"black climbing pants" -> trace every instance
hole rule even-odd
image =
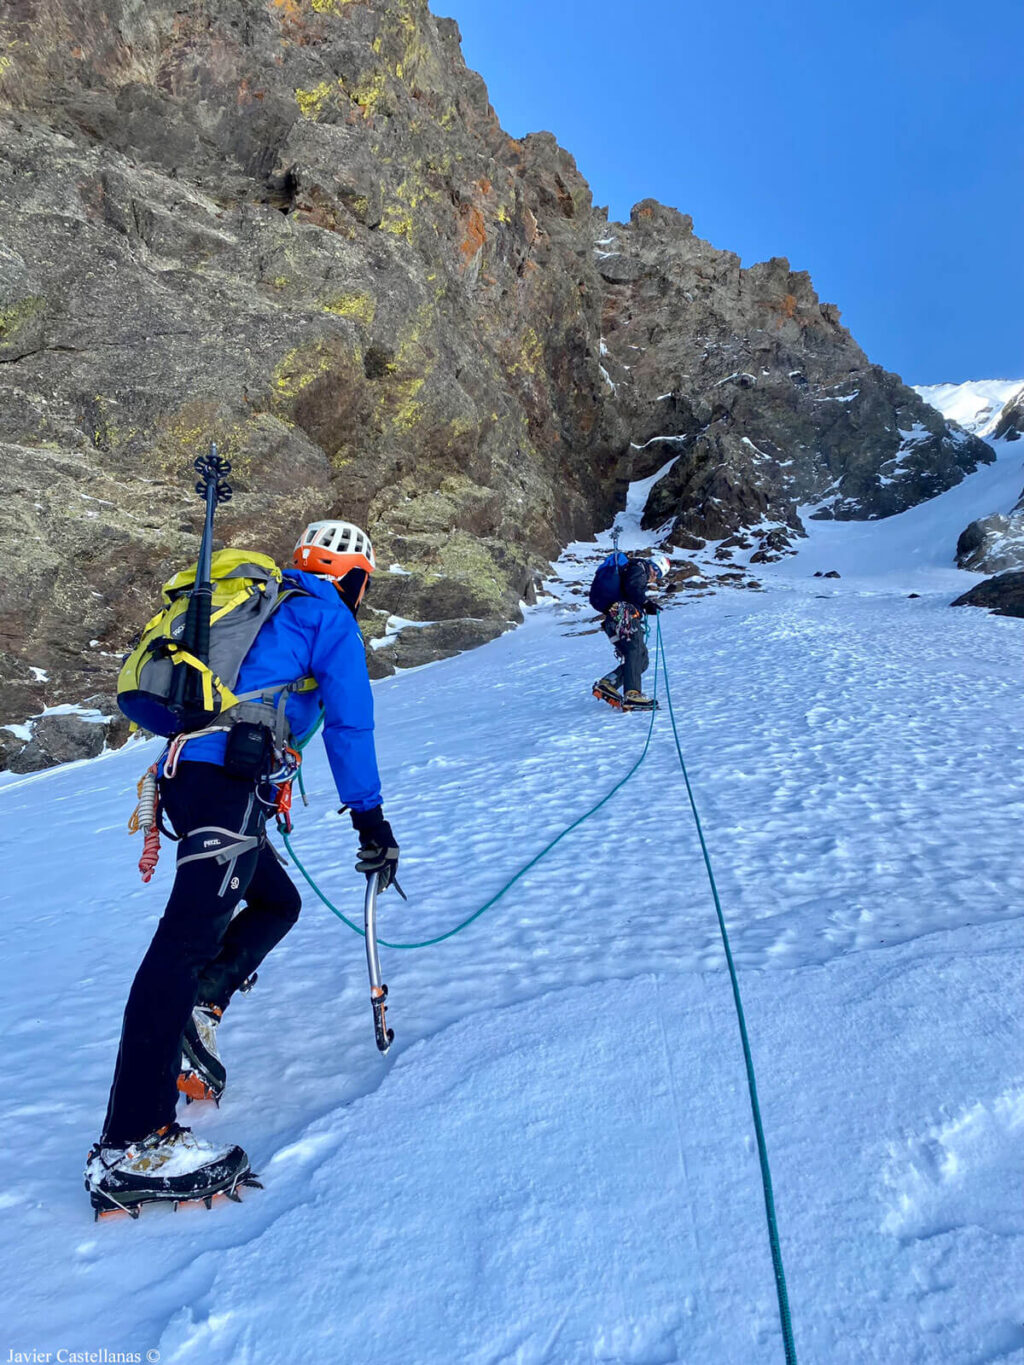
[[[132,985],[124,1015],[121,1040],[102,1138],[104,1145],[123,1148],[175,1119],[182,1034],[197,1001],[225,1007],[233,993],[294,924],[300,911],[300,896],[265,840],[265,807],[259,802],[253,782],[230,777],[216,764],[182,762],[174,779],[161,779],[161,798],[165,814],[178,835],[176,876],[167,905]]]
[[[626,691],[642,691],[642,674],[649,666],[649,655],[646,643],[643,620],[641,618],[633,622],[633,634],[626,640],[613,640],[616,654],[622,662],[613,672],[606,675],[614,681],[615,686]],[[616,624],[606,615],[602,628],[609,638],[613,638],[616,631]]]

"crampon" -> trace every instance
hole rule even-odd
[[[222,1091],[217,1089],[196,1071],[189,1068],[183,1068],[179,1074],[177,1084],[178,1091],[184,1096],[187,1105],[197,1101],[213,1101],[218,1107]]]
[[[596,699],[606,702],[614,709],[621,710],[623,706],[623,699],[619,692],[605,679],[600,679],[593,684],[592,694]]]
[[[153,1194],[129,1201],[119,1202],[111,1196],[105,1196],[99,1193],[91,1194],[91,1200],[94,1211],[94,1222],[124,1216],[137,1220],[144,1206],[152,1204],[170,1204],[175,1213],[182,1205],[203,1204],[207,1209],[211,1209],[215,1201],[223,1200],[238,1203],[243,1202],[239,1191],[244,1188],[264,1189],[261,1181],[252,1173],[221,1189],[215,1190],[203,1195],[183,1195],[177,1197]]]

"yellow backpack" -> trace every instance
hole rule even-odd
[[[179,644],[197,568],[194,563],[163,584],[163,608],[146,624],[136,645],[125,658],[118,677],[117,699],[120,709],[138,728],[169,737],[207,727],[231,708],[237,708],[225,724],[241,718],[240,703],[256,703],[246,707],[244,717],[274,726],[274,711],[281,722],[286,691],[315,686],[313,679],[298,680],[260,693],[237,696],[233,691],[241,665],[261,628],[285,599],[304,590],[291,586],[282,589],[282,572],[271,557],[245,550],[225,549],[214,552],[211,559],[212,600],[211,604],[209,663],[204,663]],[[181,668],[198,670],[200,703],[187,706],[173,702],[175,674]],[[273,707],[272,694],[281,694],[279,706]],[[247,714],[256,709],[267,712],[259,716]]]

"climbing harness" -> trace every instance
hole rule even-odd
[[[187,743],[195,739],[213,734],[226,732],[229,727],[224,725],[217,725],[179,735],[170,740],[166,752],[163,768],[163,776],[169,779],[176,777],[182,751]]]
[[[641,612],[630,604],[623,601],[617,601],[606,614],[607,618],[616,629],[608,636],[614,646],[627,644],[636,632],[638,624],[641,618]]]

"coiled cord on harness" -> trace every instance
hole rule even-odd
[[[139,870],[144,884],[150,881],[159,859],[160,849],[159,806],[159,793],[157,783],[157,765],[153,764],[143,775],[138,784],[138,804],[129,820],[128,829],[132,833],[142,830],[144,837],[143,851],[139,861]]]

